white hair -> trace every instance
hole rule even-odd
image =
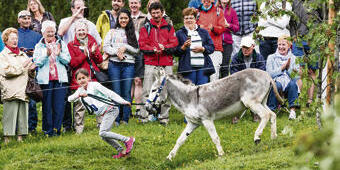
[[[76,20],[75,26],[75,30],[80,27],[85,27],[88,31],[88,21],[85,19],[81,19],[77,21]]]
[[[141,0],[138,0],[140,4],[141,4]],[[127,1],[130,3],[130,0]],[[124,1],[123,0],[123,2],[124,2]]]
[[[47,20],[42,23],[42,27],[41,31],[43,34],[48,27],[52,27],[54,30],[55,32],[56,30],[56,23],[55,22],[50,20]]]

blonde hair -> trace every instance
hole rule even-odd
[[[28,0],[27,9],[27,11],[31,12],[33,15],[35,14],[31,11],[30,6],[31,1],[33,1],[38,4],[38,9],[41,14],[44,14],[45,12],[45,10],[41,2],[39,1],[41,0]],[[34,16],[32,17],[34,18]]]
[[[6,43],[8,40],[10,34],[13,33],[17,34],[18,36],[18,32],[17,29],[11,27],[6,29],[5,29],[2,34],[2,39],[5,44],[6,44]]]
[[[292,44],[291,39],[290,41],[290,36],[286,35],[283,35],[278,38],[278,42],[284,40],[286,40],[289,46],[293,45]]]

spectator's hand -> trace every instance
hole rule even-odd
[[[117,54],[118,59],[121,61],[125,59],[125,57],[124,53],[122,53],[118,51]]]
[[[29,68],[28,69],[32,71],[33,69],[34,71],[37,66],[35,65],[36,64],[32,62],[29,66]]]
[[[191,46],[191,39],[189,39],[185,41],[181,48],[183,49],[181,50],[187,50],[185,49]]]
[[[164,45],[160,44],[158,44],[160,49],[162,50],[160,51],[164,51],[165,48]]]
[[[131,103],[129,102],[124,104],[128,106],[128,107],[132,107]]]
[[[122,53],[123,55],[126,51],[126,47],[120,47],[119,49],[118,47],[118,52]]]
[[[26,68],[30,66],[32,62],[33,58],[29,58],[23,63],[23,67]]]
[[[203,53],[205,50],[205,48],[203,47],[195,47],[192,51],[196,53]]]
[[[288,70],[290,66],[290,64],[291,58],[289,58],[287,62],[283,65],[282,64],[281,70],[283,71],[284,70]]]
[[[48,47],[47,48],[47,56],[50,56],[52,54],[52,50]]]
[[[61,45],[60,42],[57,46],[57,50],[56,55],[59,56],[61,51]]]
[[[97,45],[95,43],[91,48],[91,53],[94,54],[95,54],[97,47]]]
[[[110,56],[108,54],[104,52],[104,54],[102,56],[103,60],[105,60]]]
[[[229,28],[230,26],[230,25],[226,19],[225,21],[225,28]]]
[[[77,18],[79,15],[80,14],[84,11],[84,9],[88,8],[87,7],[83,7],[79,9],[78,9],[76,13],[73,15],[72,16],[72,17]]]

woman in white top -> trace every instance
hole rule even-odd
[[[107,34],[104,41],[104,47],[103,45],[104,52],[110,56],[109,61],[108,72],[110,79],[112,82],[112,90],[129,102],[131,102],[131,88],[134,77],[135,71],[134,67],[135,61],[135,57],[139,54],[138,43],[137,38],[132,18],[130,13],[127,9],[123,8],[118,13],[117,23],[114,29],[111,29]],[[131,112],[131,107],[122,106],[120,107],[123,118],[123,123],[126,124],[128,123]],[[120,117],[118,116],[116,120],[116,125],[120,125]]]

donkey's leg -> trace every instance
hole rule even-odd
[[[176,154],[181,145],[183,145],[188,136],[198,127],[198,125],[193,123],[189,121],[188,122],[185,129],[184,130],[181,134],[179,138],[177,140],[176,144],[172,150],[169,154],[167,158],[168,160],[172,160],[173,156],[174,158]]]
[[[246,104],[244,101],[245,106],[249,107],[251,110],[252,111],[260,116],[261,120],[260,119],[260,123],[256,131],[255,130],[254,141],[257,145],[261,140],[260,139],[260,137],[266,125],[269,120],[270,116],[270,114],[267,110],[261,103],[249,102],[246,101]]]
[[[269,94],[269,91],[268,94],[267,94],[262,102],[262,104],[265,108],[267,111],[268,112],[270,113],[271,129],[271,139],[275,139],[277,137],[277,133],[276,118],[276,113],[273,112],[267,105],[268,98]]]
[[[277,138],[277,133],[276,118],[276,114],[271,110],[270,109],[266,104],[263,104],[267,111],[268,112],[270,113],[271,129],[271,138],[273,139]]]
[[[212,140],[215,144],[218,151],[218,155],[220,156],[224,155],[224,152],[220,143],[220,139],[216,131],[214,123],[212,120],[203,120],[202,122],[204,126],[207,130]]]

